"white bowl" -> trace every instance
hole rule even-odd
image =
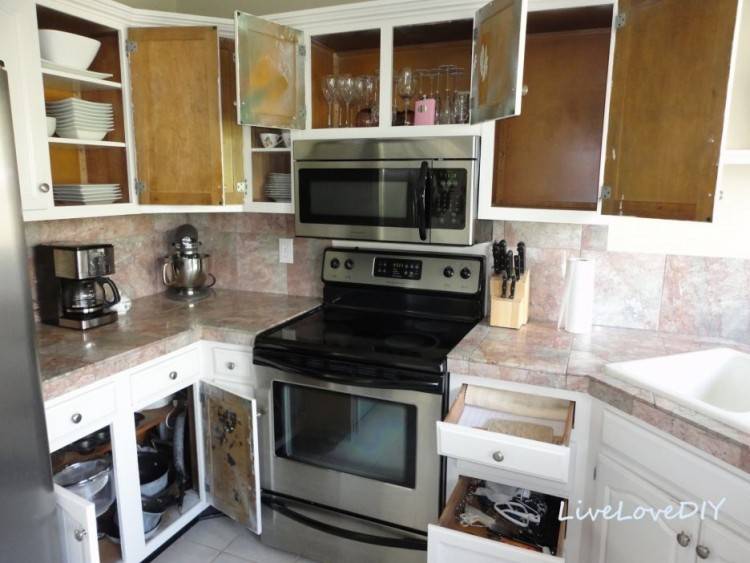
[[[41,57],[54,63],[77,69],[86,70],[92,63],[101,45],[101,42],[91,38],[58,30],[40,29],[39,34]]]
[[[47,132],[47,136],[50,137],[54,135],[57,121],[55,117],[51,117],[47,116],[46,119]]]
[[[58,136],[64,138],[84,140],[100,141],[104,139],[108,132],[107,130],[90,130],[73,127],[67,128],[59,127],[57,131]]]

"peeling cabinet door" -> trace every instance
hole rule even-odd
[[[255,400],[240,396],[202,381],[201,386],[202,412],[205,446],[205,479],[208,491],[208,499],[211,505],[257,534],[261,533],[258,441],[256,421],[257,411]]]
[[[527,0],[495,0],[477,10],[474,20],[474,28],[471,91],[471,124],[521,115],[522,86],[527,14]]]
[[[62,543],[63,560],[67,563],[99,563],[100,559],[97,538],[97,531],[95,507],[93,503],[55,484],[54,491],[56,498]]]
[[[235,30],[237,86],[237,104],[238,120],[239,124],[290,129],[303,129],[305,125],[305,51],[304,36],[301,31],[274,23],[252,15],[237,11],[235,15]]]

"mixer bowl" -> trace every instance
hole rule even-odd
[[[207,272],[210,254],[190,253],[191,254],[177,253],[166,258],[163,268],[163,280],[165,285],[171,288],[178,289],[199,289],[213,286],[216,280],[213,275]]]

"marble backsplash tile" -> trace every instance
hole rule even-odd
[[[493,229],[494,239],[504,238],[513,246],[521,239],[527,244],[528,266],[532,271],[530,317],[536,321],[555,321],[558,315],[561,295],[563,290],[565,262],[572,254],[596,260],[595,302],[595,325],[657,330],[703,336],[709,336],[750,342],[750,260],[673,256],[656,254],[607,252],[608,227],[600,225],[575,225],[505,221],[497,221]]]
[[[25,225],[32,290],[35,295],[35,283],[32,255],[34,245],[58,241],[101,242],[112,243],[115,247],[116,274],[112,276],[124,294],[132,298],[139,298],[164,291],[161,273],[163,258],[170,253],[174,229],[185,223],[193,224],[198,230],[203,252],[210,254],[209,269],[217,278],[217,287],[221,288],[309,296],[322,296],[322,285],[320,278],[322,251],[331,242],[304,238],[294,239],[294,264],[280,264],[278,254],[278,238],[293,237],[293,217],[289,215],[245,213],[227,213],[193,214],[178,213],[172,214],[138,215],[69,220],[30,222]]]

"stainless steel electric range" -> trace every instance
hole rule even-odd
[[[484,257],[425,253],[398,253],[330,248],[325,251],[323,267],[324,298],[322,307],[257,336],[254,348],[260,421],[260,456],[262,493],[263,543],[323,561],[393,562],[425,560],[427,523],[437,520],[442,502],[444,467],[436,451],[436,422],[446,413],[448,384],[447,354],[483,316],[485,277]]]

